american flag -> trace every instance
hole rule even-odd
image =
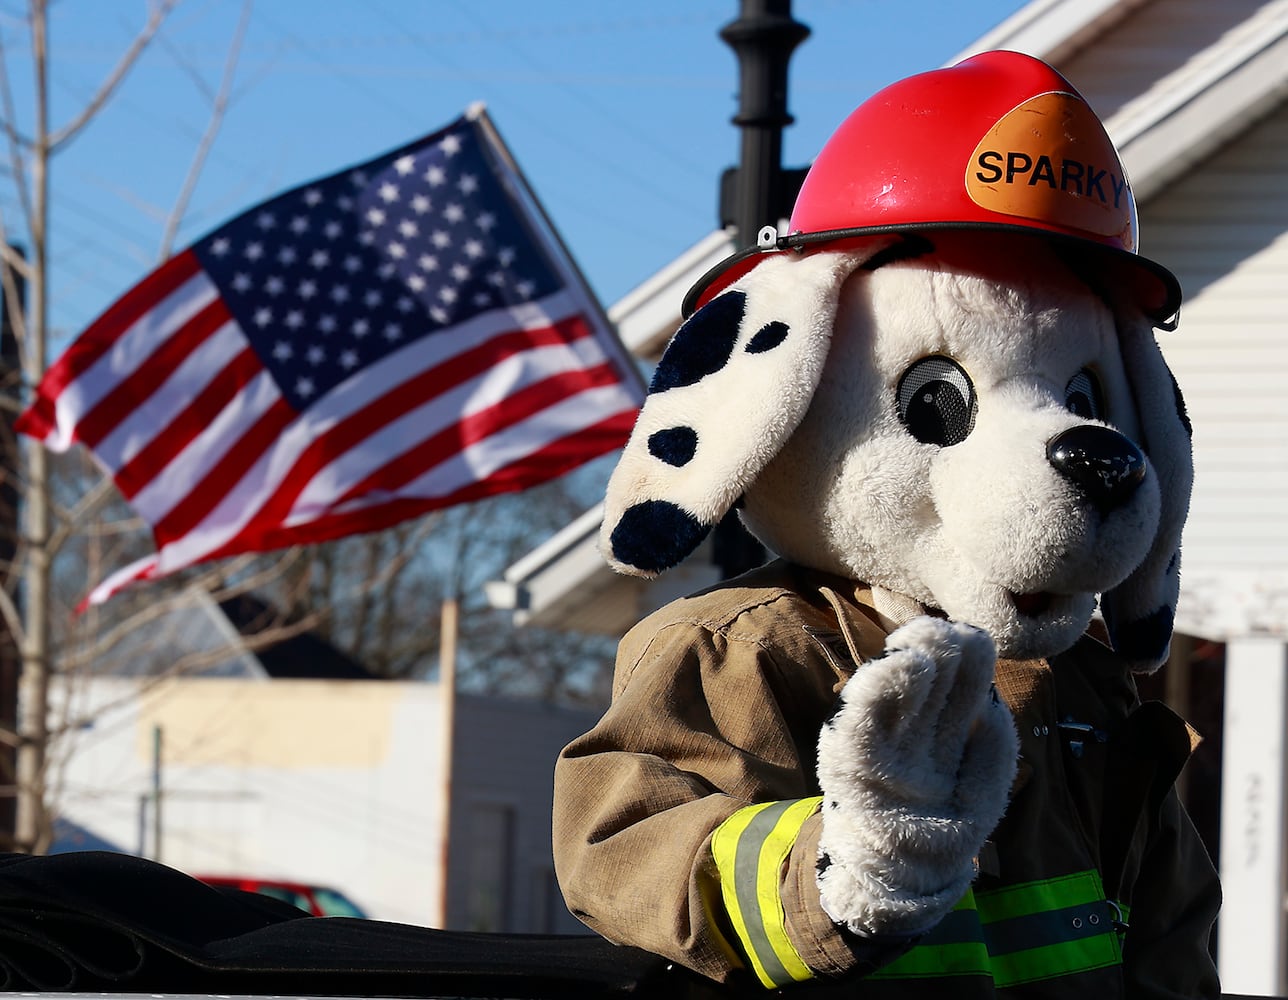
[[[638,377],[482,112],[472,112],[427,138],[257,205],[162,264],[94,321],[46,373],[17,428],[56,451],[85,444],[153,531],[156,554],[114,573],[87,600],[98,603],[133,581],[154,578],[206,560],[381,529],[434,509],[533,486],[625,443],[642,395]]]

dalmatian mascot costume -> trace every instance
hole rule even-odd
[[[597,727],[565,748],[556,769],[555,848],[559,879],[571,910],[603,936],[666,956],[739,991],[838,989],[852,997],[1200,997],[1220,994],[1207,943],[1221,898],[1215,872],[1172,786],[1198,737],[1162,704],[1138,700],[1132,674],[1155,670],[1168,655],[1191,473],[1189,431],[1180,395],[1154,339],[1180,305],[1172,274],[1136,253],[1135,203],[1118,157],[1099,120],[1071,85],[1040,60],[994,51],[893,84],[859,107],[830,139],[804,181],[786,237],[765,230],[759,246],[730,258],[695,287],[607,492],[601,547],[616,570],[651,578],[682,561],[731,508],[777,558],[758,570],[662,608],[635,627],[620,644],[612,705]]]

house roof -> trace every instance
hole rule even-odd
[[[1250,8],[1234,28],[1207,36],[1200,50],[1188,54],[1137,91],[1105,118],[1105,127],[1117,147],[1139,204],[1158,192],[1288,97],[1288,1],[1271,0]],[[595,507],[507,571],[502,584],[494,585],[489,596],[516,610],[516,622],[621,633],[640,616],[640,582],[615,575],[599,556],[595,545],[602,513]],[[1034,0],[944,64],[949,66],[975,53],[993,49],[1020,50],[1060,67],[1077,60],[1095,61],[1097,47],[1131,19],[1163,8],[1163,0]],[[733,250],[728,232],[714,232],[643,283],[609,310],[628,348],[641,357],[656,357],[680,322],[679,305],[685,292],[704,271]],[[653,592],[650,603],[655,606],[664,595]],[[657,588],[674,570],[649,586]],[[703,562],[696,552],[687,563]]]

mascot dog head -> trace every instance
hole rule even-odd
[[[683,560],[732,506],[766,546],[794,562],[865,581],[895,617],[929,607],[988,630],[1006,657],[1050,656],[1071,645],[1093,616],[1097,595],[1115,647],[1136,670],[1153,670],[1167,655],[1178,588],[1178,550],[1191,481],[1188,428],[1179,394],[1154,340],[1152,322],[1174,313],[1180,294],[1170,273],[1134,254],[1135,212],[1126,178],[1100,123],[1067,83],[1039,61],[1012,53],[988,53],[955,67],[903,81],[864,104],[838,131],[811,169],[792,217],[792,234],[725,263],[690,296],[700,305],[667,348],[630,441],[609,485],[601,546],[616,569],[649,577]],[[964,123],[952,116],[953,143],[909,135],[897,163],[882,163],[870,140],[907,127],[909,99],[949,113],[939,84],[952,73],[953,102],[984,117]],[[965,165],[953,184],[932,184],[945,162]],[[912,115],[916,128],[934,128],[933,115]]]

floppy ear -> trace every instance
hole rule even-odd
[[[1101,607],[1114,649],[1128,660],[1132,671],[1150,674],[1167,660],[1179,590],[1180,541],[1189,506],[1193,475],[1190,425],[1181,392],[1158,347],[1150,323],[1137,313],[1127,314],[1120,310],[1117,319],[1120,349],[1142,433],[1142,445],[1158,478],[1161,497],[1159,528],[1146,558],[1121,585],[1101,595]]]
[[[822,252],[802,257],[779,255],[764,260],[734,286],[708,303],[678,329],[660,362],[633,431],[607,487],[600,543],[605,558],[618,571],[648,578],[676,565],[689,555],[744,492],[795,429],[809,406],[829,348],[839,290],[847,276],[878,249],[877,245],[854,253]]]

